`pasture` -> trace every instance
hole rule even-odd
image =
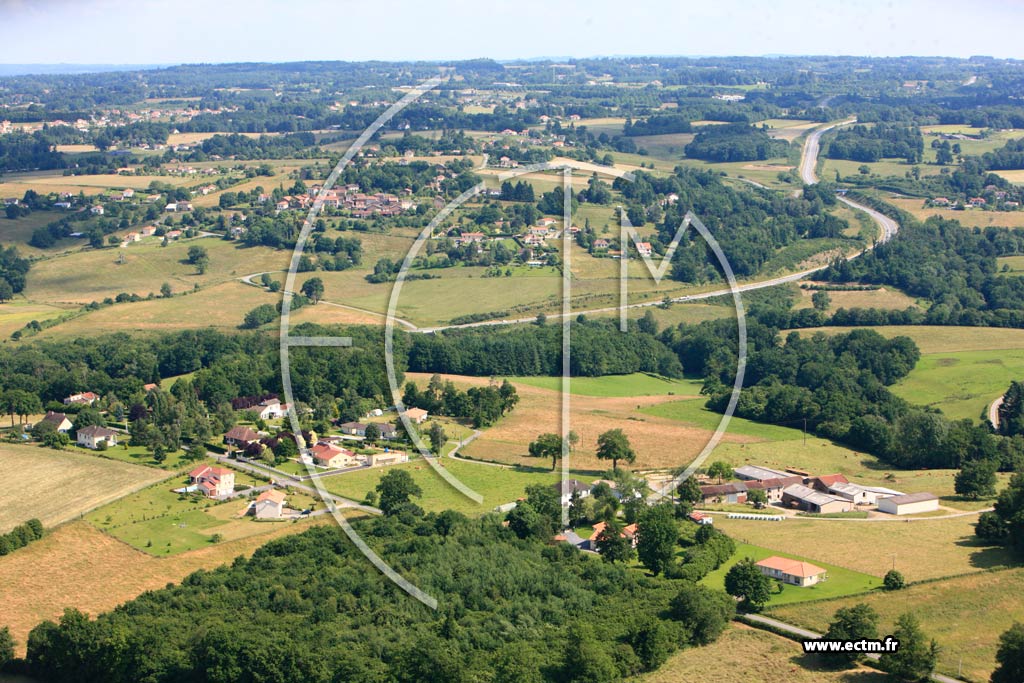
[[[807,558],[815,564],[832,564],[878,578],[894,567],[903,573],[908,581],[919,581],[982,571],[991,568],[1016,565],[1010,552],[979,543],[974,535],[975,516],[886,521],[797,517],[775,522],[728,519],[723,515],[715,515],[715,525],[738,542],[750,543],[779,552]]]
[[[873,308],[889,310],[903,310],[911,306],[920,305],[915,299],[894,288],[883,287],[876,290],[854,291],[826,291],[831,301],[827,312],[831,313],[840,308]],[[812,297],[816,290],[808,289],[799,289],[797,298],[793,305],[795,309],[812,308]]]
[[[1024,330],[1007,328],[968,327],[948,326],[921,326],[879,326],[870,328],[885,337],[906,336],[914,340],[923,354],[942,353],[961,351],[992,351],[1006,349],[1024,349]],[[846,333],[854,329],[863,329],[849,326],[826,327],[797,330],[802,336],[809,336],[819,332],[829,335]]]
[[[999,636],[1024,614],[1024,570],[1015,569],[1008,571],[978,573],[925,584],[913,585],[901,591],[848,598],[811,605],[789,605],[771,609],[770,615],[806,628],[823,630],[837,608],[865,602],[880,614],[880,633],[890,633],[899,615],[910,610],[920,619],[924,632],[937,640],[941,648],[937,669],[941,673],[957,677],[962,668],[961,678],[973,681],[987,681],[994,666]]]
[[[702,383],[692,380],[676,380],[645,373],[636,373],[628,375],[614,375],[599,377],[571,377],[570,392],[577,395],[604,397],[617,397],[663,395],[698,395]],[[561,377],[519,377],[510,379],[515,384],[524,384],[554,391],[561,391],[562,381]]]
[[[12,333],[20,329],[33,320],[41,322],[58,317],[69,312],[69,309],[48,304],[38,304],[26,302],[23,298],[19,297],[11,301],[0,304],[0,338],[9,338]]]
[[[860,594],[873,590],[881,586],[881,580],[877,577],[822,561],[814,554],[807,556],[797,555],[744,542],[738,542],[735,554],[720,567],[703,578],[700,583],[712,588],[724,590],[725,575],[735,564],[748,557],[759,561],[771,556],[780,556],[810,562],[828,571],[827,580],[811,586],[803,587],[786,585],[781,592],[773,592],[768,607]],[[790,523],[786,521],[781,523],[753,522],[765,526],[780,526]]]
[[[992,211],[980,209],[956,210],[940,207],[924,207],[924,201],[918,198],[900,198],[886,197],[885,201],[905,210],[919,220],[924,220],[932,216],[938,216],[945,219],[958,221],[966,228],[980,227],[985,228],[990,226],[1012,228],[1019,228],[1024,227],[1024,211]]]
[[[158,470],[79,453],[57,451],[36,446],[20,445],[1,445],[0,450],[0,471],[6,472],[17,485],[0,498],[0,534],[31,518],[38,518],[48,528],[80,516],[93,509],[116,500],[129,493],[167,477],[166,473]]]
[[[799,642],[733,622],[716,642],[706,646],[682,649],[676,652],[657,670],[643,675],[637,679],[643,683],[684,683],[712,681],[716,683],[751,683],[751,671],[756,671],[760,680],[793,683],[885,683],[889,680],[886,674],[864,667],[839,670],[829,667],[817,657],[804,654]]]

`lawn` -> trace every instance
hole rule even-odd
[[[880,615],[880,633],[891,633],[896,620],[901,613],[911,611],[920,619],[924,632],[937,640],[941,648],[937,668],[940,673],[957,676],[962,661],[962,678],[974,681],[987,681],[994,666],[998,636],[1024,615],[1024,570],[1016,569],[991,573],[981,573],[913,586],[897,592],[842,599],[814,605],[790,605],[771,610],[770,615],[810,629],[825,630],[828,621],[838,608],[865,601]]]
[[[663,395],[698,395],[702,384],[697,380],[671,379],[645,373],[634,373],[627,375],[615,375],[599,377],[571,377],[570,392],[575,395],[614,397]],[[561,392],[562,377],[519,377],[510,379],[514,382]]]
[[[759,561],[771,556],[778,556],[807,561],[827,570],[827,579],[813,586],[801,587],[786,585],[780,593],[773,592],[769,606],[774,606],[860,594],[873,590],[881,585],[881,580],[874,576],[820,561],[813,556],[801,556],[738,541],[736,552],[726,563],[702,579],[701,583],[710,587],[724,590],[725,575],[731,567],[746,557]],[[751,522],[763,526],[783,526],[790,522],[786,521],[781,523]]]
[[[721,414],[711,411],[704,407],[706,398],[695,398],[693,399],[667,402],[645,408],[639,411],[646,415],[668,418],[694,426],[712,430],[717,428],[722,418]],[[728,433],[773,441],[790,441],[802,438],[802,434],[799,430],[760,423],[733,416],[728,425]],[[699,393],[701,383],[693,380],[691,394]]]
[[[886,674],[863,667],[841,670],[823,666],[818,657],[804,654],[798,642],[764,631],[732,623],[718,640],[710,645],[685,649],[675,652],[658,670],[643,675],[637,680],[648,683],[751,683],[753,671],[758,681],[783,681],[787,683],[885,683],[889,680]]]
[[[914,403],[939,408],[947,417],[955,419],[967,418],[972,420],[987,419],[987,406],[1004,393],[1012,380],[1024,378],[1024,348],[1011,350],[968,351],[928,354],[924,355],[909,375],[892,388],[893,393]]]
[[[39,518],[47,528],[80,516],[95,508],[114,501],[131,492],[165,478],[167,474],[156,469],[128,464],[84,454],[57,451],[36,446],[0,444],[0,470],[8,474],[10,486],[6,494],[0,497],[0,532],[5,531],[31,518]]]
[[[484,498],[483,505],[478,505],[447,484],[428,464],[420,459],[398,465],[361,470],[346,474],[334,476],[321,480],[327,491],[360,502],[368,491],[372,490],[383,475],[395,468],[399,468],[409,472],[423,491],[423,496],[413,501],[428,511],[451,509],[468,514],[482,514],[490,511],[497,506],[513,501],[524,495],[525,487],[535,484],[552,484],[560,479],[560,472],[553,472],[542,466],[532,469],[493,466],[459,461],[446,458],[439,463],[461,481]]]
[[[186,454],[184,450],[180,450],[167,454],[166,460],[162,463],[157,463],[153,458],[151,449],[140,446],[128,446],[127,438],[116,446],[103,451],[95,451],[74,445],[70,447],[69,451],[133,464],[150,466],[172,471],[178,470],[189,465],[183,459]],[[124,426],[119,424],[118,428]]]
[[[910,582],[982,571],[993,567],[1012,566],[1015,561],[1006,551],[977,543],[974,534],[975,516],[939,519],[927,518],[911,521],[869,521],[838,519],[791,518],[781,522],[766,522],[726,518],[718,514],[714,525],[740,542],[748,542],[777,551],[810,558],[815,564],[830,563],[880,578],[895,565]]]

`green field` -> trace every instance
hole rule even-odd
[[[987,419],[987,406],[1006,391],[1011,381],[1024,379],[1024,350],[994,350],[990,351],[965,351],[924,355],[911,373],[892,388],[893,393],[913,403],[939,408],[947,417],[955,419],[967,418],[972,420]]]
[[[879,326],[870,328],[885,337],[906,336],[915,341],[922,354],[943,353],[962,351],[987,351],[1003,349],[1024,349],[1024,330],[1007,328],[940,326]],[[828,335],[848,333],[850,330],[863,328],[834,326],[796,330],[803,336],[808,337],[819,332]]]
[[[773,556],[778,556],[807,561],[827,570],[827,579],[813,586],[803,587],[786,585],[781,593],[773,593],[768,606],[774,606],[860,594],[873,590],[882,584],[879,578],[819,561],[813,558],[803,557],[744,543],[737,543],[736,553],[723,565],[703,578],[700,583],[713,588],[724,589],[725,576],[729,569],[744,558],[750,557],[757,561]],[[789,521],[780,523],[770,522],[754,522],[763,526],[784,525]]]
[[[483,505],[478,505],[447,484],[426,462],[416,459],[408,463],[381,468],[373,468],[325,478],[321,481],[328,491],[353,500],[363,500],[367,492],[375,487],[381,476],[395,468],[400,468],[409,472],[423,491],[423,496],[413,501],[428,511],[451,509],[468,514],[482,514],[490,511],[497,506],[514,501],[524,495],[525,487],[535,484],[553,484],[560,479],[560,472],[553,472],[543,467],[531,469],[496,466],[466,462],[445,458],[439,463],[461,481],[484,498]]]
[[[699,393],[702,382],[694,380],[675,380],[645,373],[636,373],[628,375],[615,375],[599,377],[571,377],[570,393],[588,396],[613,397],[668,395],[684,395],[691,396]],[[563,380],[559,377],[517,377],[510,380],[516,383],[525,384],[555,391],[561,391]]]
[[[938,672],[972,681],[987,681],[994,666],[999,634],[1006,630],[1024,614],[1024,570],[1016,569],[1008,571],[978,573],[937,582],[915,585],[894,593],[879,593],[808,605],[793,604],[772,609],[770,615],[806,628],[823,631],[837,608],[865,602],[880,614],[880,633],[889,633],[900,614],[911,610],[919,619],[926,634],[937,639],[941,648],[937,666]]]
[[[705,398],[693,399],[669,402],[643,408],[640,412],[649,415],[677,420],[695,426],[713,430],[719,425],[722,415],[704,408]],[[769,441],[789,441],[802,438],[802,434],[799,430],[760,423],[733,416],[729,422],[727,433],[752,437]],[[692,381],[690,393],[694,394],[699,392],[702,382]]]

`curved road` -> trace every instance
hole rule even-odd
[[[803,148],[799,168],[799,172],[802,182],[809,185],[819,182],[815,172],[820,149],[820,138],[824,133],[837,127],[853,124],[857,119],[852,118],[847,120],[824,125],[813,130],[806,139]]]
[[[989,407],[988,414],[988,418],[994,429],[997,431],[999,430],[999,409],[1002,405],[1004,400],[1004,396],[1000,396],[992,402],[992,403]]]

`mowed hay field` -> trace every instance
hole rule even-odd
[[[307,529],[309,525],[273,524],[273,530],[263,535],[209,545],[198,550],[162,558],[153,557],[97,530],[88,523],[76,521],[57,528],[40,540],[0,559],[0,626],[10,627],[18,652],[23,653],[28,632],[42,620],[58,618],[66,607],[75,607],[92,615],[109,610],[145,591],[158,589],[170,582],[178,582],[197,569],[211,569],[231,562],[236,556],[248,556],[260,546],[275,538]],[[318,518],[309,524],[334,523],[326,518]]]
[[[866,521],[854,519],[827,519],[793,518],[777,523],[731,519],[715,514],[715,525],[737,540],[807,558],[812,561],[832,564],[881,578],[894,564],[910,582],[982,571],[989,568],[1016,565],[1013,557],[1003,549],[979,544],[974,535],[974,525],[977,519],[974,515],[946,518],[922,518],[911,521]]]
[[[147,241],[116,249],[87,250],[38,262],[29,272],[25,294],[28,299],[37,302],[64,302],[87,303],[113,297],[122,292],[146,296],[150,293],[159,294],[161,286],[165,281],[177,292],[208,286],[256,272],[282,270],[288,266],[289,252],[260,247],[246,248],[237,243],[215,238],[200,238],[176,241],[163,248],[158,238],[152,238]],[[208,251],[209,267],[205,274],[198,274],[195,267],[187,262],[187,253],[191,246],[200,246]],[[123,255],[124,263],[118,263],[119,255]]]
[[[830,313],[842,308],[873,308],[891,310],[902,310],[918,304],[915,299],[896,289],[883,287],[875,290],[855,291],[833,291],[825,290],[831,300],[829,307],[826,312]],[[812,296],[819,290],[805,289],[800,288],[793,308],[799,309],[812,307]]]
[[[978,573],[937,582],[911,586],[901,591],[846,598],[822,603],[786,606],[772,609],[770,615],[803,627],[824,631],[836,609],[862,602],[869,604],[881,616],[879,629],[882,634],[891,633],[897,618],[904,612],[912,612],[920,619],[924,632],[937,640],[941,648],[937,671],[956,677],[962,660],[962,678],[972,681],[987,681],[994,666],[999,635],[1024,616],[1024,570],[1015,569],[1008,571]]]
[[[57,451],[33,446],[1,445],[0,450],[0,470],[8,475],[8,489],[0,499],[0,533],[32,518],[38,518],[47,527],[72,519],[94,508],[115,500],[133,491],[165,478],[168,473],[152,468],[143,467],[89,455]]]
[[[68,309],[47,304],[37,304],[29,303],[20,298],[0,304],[0,339],[9,338],[12,333],[34,320],[41,322],[61,315],[69,311]]]
[[[931,216],[937,216],[946,219],[959,221],[964,227],[987,227],[992,226],[1014,228],[1024,227],[1024,211],[990,211],[975,209],[961,211],[938,207],[925,207],[923,200],[916,198],[892,198],[886,197],[885,201],[905,210],[916,218],[923,221]]]
[[[885,337],[906,336],[914,340],[922,354],[1010,349],[1024,349],[1024,329],[942,326],[923,326],[879,326],[870,328]],[[797,329],[801,336],[809,336],[819,332],[829,335],[847,333],[852,330],[865,328],[843,326]]]
[[[707,646],[684,649],[673,654],[660,668],[637,679],[645,683],[750,683],[754,681],[778,681],[788,683],[885,683],[889,680],[886,674],[862,666],[840,671],[825,667],[816,657],[804,655],[798,642],[764,631],[732,623],[717,641]],[[753,679],[752,672],[758,672]]]
[[[597,473],[610,469],[611,462],[596,459],[596,440],[602,432],[619,427],[627,434],[637,455],[637,461],[628,467],[635,469],[670,468],[688,464],[711,438],[716,424],[685,424],[668,417],[643,414],[642,409],[670,401],[679,401],[680,395],[670,396],[665,394],[641,396],[615,396],[573,395],[571,399],[571,429],[579,435],[581,441],[571,456],[571,467]],[[543,432],[559,433],[560,427],[561,393],[555,389],[537,387],[512,379],[521,400],[513,411],[459,452],[467,457],[532,467],[545,467],[543,462],[528,455],[528,444]],[[486,385],[488,378],[452,377],[460,387]],[[725,437],[726,442],[745,442],[754,440],[748,436],[732,433]]]

